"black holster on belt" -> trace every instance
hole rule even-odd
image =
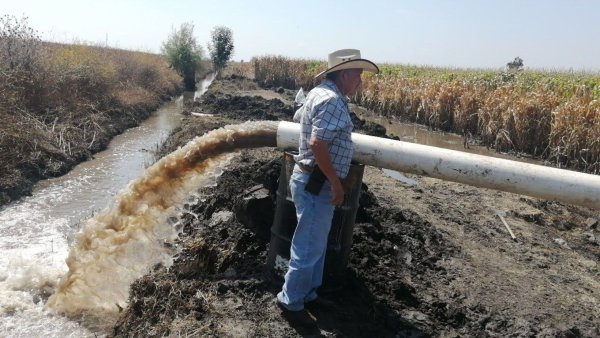
[[[306,191],[314,195],[319,195],[320,192],[327,178],[317,165],[315,165],[312,171],[309,176],[308,182],[305,186],[305,191]]]

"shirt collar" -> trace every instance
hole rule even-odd
[[[350,101],[349,100],[345,95],[343,95],[337,86],[334,82],[328,79],[326,79],[324,83],[326,86],[333,90],[346,102]]]

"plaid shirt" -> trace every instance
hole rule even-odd
[[[309,146],[310,137],[327,142],[329,146],[329,153],[333,167],[339,177],[345,178],[348,173],[353,153],[353,145],[351,139],[351,134],[353,128],[346,99],[332,81],[326,80],[308,93],[305,104],[300,108],[299,117],[301,128],[299,143],[299,154],[294,157],[297,162],[310,166],[314,165],[315,159],[313,152]]]

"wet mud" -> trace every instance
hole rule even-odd
[[[267,276],[265,265],[282,161],[282,151],[270,148],[242,150],[227,165],[215,186],[202,188],[198,202],[185,206],[182,218],[183,231],[175,245],[177,253],[170,268],[158,265],[131,285],[128,305],[122,312],[110,335],[116,337],[208,336],[221,337],[289,337],[312,336],[339,337],[594,337],[600,335],[600,291],[598,211],[413,175],[416,184],[408,185],[386,175],[378,168],[366,167],[346,278],[342,288],[322,293],[336,308],[312,313],[318,320],[319,332],[308,332],[287,322],[275,304],[275,295],[281,286]],[[189,114],[161,152],[166,154],[182,146],[194,136],[224,125],[258,119],[291,119],[293,94],[284,90],[266,91],[247,79],[230,78],[215,81],[202,101],[189,108],[189,112],[200,112],[211,116]],[[386,129],[358,120],[354,123],[359,131],[382,135]],[[502,214],[518,238],[512,239],[497,214]]]

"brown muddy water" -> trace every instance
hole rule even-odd
[[[186,94],[165,104],[140,125],[114,138],[107,150],[94,155],[94,159],[80,164],[64,176],[39,182],[34,189],[33,194],[0,208],[0,316],[0,337],[94,337],[97,331],[80,325],[81,319],[75,320],[59,315],[44,305],[45,301],[56,289],[59,279],[64,276],[68,268],[65,262],[76,233],[81,230],[83,222],[107,206],[117,193],[132,180],[140,176],[146,167],[154,161],[153,149],[159,146],[180,123],[184,100],[195,98],[206,90],[213,79],[209,78],[203,82],[198,92]],[[109,278],[104,275],[100,280],[102,289]]]

